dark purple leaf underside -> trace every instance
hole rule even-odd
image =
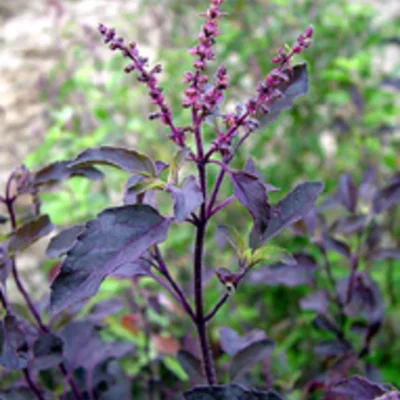
[[[63,359],[63,341],[58,337],[50,333],[46,333],[41,335],[35,342],[33,345],[33,350],[34,358],[31,363],[31,367],[36,369],[43,370],[51,368],[57,366]]]
[[[80,301],[94,296],[103,280],[120,268],[134,262],[150,247],[165,240],[171,221],[162,217],[158,212],[148,205],[133,205],[107,209],[99,214],[96,219],[92,220],[87,223],[83,232],[77,237],[77,241],[72,248],[68,251],[67,256],[62,265],[60,273],[56,278],[51,287],[51,313],[56,313]]]
[[[256,176],[244,171],[232,172],[230,175],[234,190],[236,196],[243,206],[245,206],[250,213],[253,219],[255,231],[258,235],[263,235],[267,230],[270,218],[270,207],[268,200],[266,189],[262,181]]]
[[[34,185],[48,185],[55,184],[70,178],[77,176],[84,177],[91,180],[100,180],[104,177],[103,173],[95,168],[90,166],[75,168],[69,168],[69,161],[62,161],[53,163],[41,169],[34,174]]]
[[[47,215],[41,215],[35,219],[26,223],[18,228],[11,236],[8,243],[8,251],[12,254],[23,250],[38,240],[47,235],[52,231],[54,227]]]
[[[274,342],[269,339],[262,339],[251,343],[237,352],[232,359],[229,371],[230,380],[234,380],[238,378],[250,369],[256,364],[266,359],[267,356],[269,356],[274,346]]]
[[[272,206],[270,214],[270,218],[267,229],[262,235],[257,237],[253,231],[250,239],[251,247],[258,247],[262,243],[278,234],[282,230],[291,224],[304,217],[311,211],[316,201],[318,196],[324,190],[324,184],[320,182],[307,182],[299,185],[275,206]]]
[[[357,376],[354,376],[349,379],[345,379],[332,386],[329,390],[329,392],[336,394],[347,396],[348,399],[355,400],[373,400],[378,397],[383,395],[386,391],[383,387],[377,384],[372,382],[365,378]]]
[[[177,354],[177,358],[182,367],[189,377],[192,382],[199,384],[204,384],[206,380],[203,374],[202,365],[199,359],[194,356],[193,354],[186,350],[180,349]]]
[[[188,176],[183,180],[181,187],[179,187],[172,185],[168,186],[168,190],[171,194],[174,204],[174,213],[176,221],[181,222],[188,218],[193,211],[203,203],[203,197],[200,186],[194,176]]]
[[[129,150],[124,148],[120,148],[107,146],[103,146],[103,147],[88,149],[83,152],[73,161],[69,163],[69,167],[101,165],[107,165],[115,167],[131,173],[146,173],[153,177],[156,174],[155,167],[151,159],[146,155],[133,150]]]
[[[376,214],[382,213],[390,207],[400,202],[400,181],[392,184],[378,191],[375,195],[373,201],[373,209]]]
[[[293,72],[285,71],[289,76],[289,80],[281,83],[278,88],[283,95],[282,97],[278,98],[271,103],[269,113],[261,117],[260,122],[261,126],[265,126],[275,121],[281,112],[292,107],[294,101],[297,97],[305,95],[308,91],[309,84],[308,83],[308,76],[306,64],[298,64],[293,67]]]
[[[28,363],[28,344],[26,340],[26,335],[20,322],[17,318],[11,315],[6,315],[2,321],[0,321],[0,364],[6,368],[12,370],[20,370],[26,368]]]
[[[54,237],[51,240],[48,247],[47,246],[46,252],[47,256],[51,258],[57,258],[67,253],[74,244],[76,240],[79,235],[84,229],[84,225],[76,225],[71,227],[70,227],[63,230]]]
[[[248,158],[243,169],[243,171],[255,176],[259,179],[259,181],[263,183],[267,191],[277,191],[280,190],[272,185],[264,183],[264,179],[262,174],[258,169],[255,164],[254,160],[252,158]]]
[[[252,343],[261,340],[266,339],[265,333],[260,330],[256,330],[249,332],[246,336],[242,337],[238,335],[236,331],[227,327],[221,327],[219,333],[220,331],[220,343],[223,350],[228,354],[233,357],[237,352],[243,349]]]
[[[253,389],[247,390],[240,386],[235,384],[229,384],[231,385],[217,386],[207,386],[194,388],[184,393],[185,400],[284,400],[276,393],[271,391],[267,392],[261,392]]]

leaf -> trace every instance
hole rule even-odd
[[[136,183],[132,186],[128,187],[128,195],[131,195],[136,196],[145,192],[147,192],[153,190],[162,189],[165,187],[165,183],[160,180],[157,178],[150,178],[146,179],[143,179]]]
[[[368,221],[367,215],[355,215],[336,220],[331,229],[332,229],[333,233],[342,234],[348,233],[352,233],[359,230],[365,226]]]
[[[369,277],[367,273],[363,272],[357,272],[354,276],[352,289],[351,292],[351,301],[347,304],[347,298],[351,276],[343,279],[337,283],[336,290],[343,304],[347,305],[344,310],[347,316],[356,316],[361,315],[368,321],[370,325],[382,321],[384,313],[384,304],[378,284]]]
[[[8,243],[8,252],[12,255],[23,250],[31,245],[38,240],[47,235],[52,231],[54,227],[49,218],[48,215],[42,215],[32,220],[19,227],[11,236]]]
[[[6,244],[4,243],[0,244],[0,284],[5,285],[8,277],[11,271],[11,261],[6,250]]]
[[[194,356],[193,354],[186,350],[180,349],[177,354],[177,358],[182,367],[192,381],[196,383],[202,384],[206,382],[203,372],[201,361]]]
[[[177,185],[178,183],[179,175],[179,171],[181,168],[185,160],[186,156],[190,153],[190,149],[188,147],[184,147],[184,148],[177,150],[174,155],[170,164],[169,174],[168,179],[168,183],[173,185]]]
[[[400,259],[400,248],[380,248],[373,252],[372,257],[375,260],[397,259]]]
[[[181,222],[188,218],[193,211],[203,203],[203,197],[201,189],[199,184],[194,176],[190,175],[191,176],[186,177],[182,183],[181,187],[174,186],[172,185],[168,185],[166,190],[171,193],[174,203],[174,213],[176,221]]]
[[[318,290],[301,299],[300,302],[301,309],[305,311],[314,311],[320,314],[324,314],[328,312],[329,303],[329,299],[328,294],[326,290]]]
[[[162,336],[158,334],[152,334],[151,337],[153,343],[156,349],[159,353],[167,354],[175,356],[179,350],[180,346],[179,342],[174,338],[171,336]]]
[[[228,354],[233,357],[237,353],[241,350],[245,348],[252,343],[265,339],[266,339],[265,333],[260,330],[253,330],[243,337],[237,334],[237,332],[227,327],[221,327],[219,332],[220,334],[220,344],[222,349]]]
[[[77,322],[72,322],[65,326],[61,332],[60,335],[64,343],[64,352],[66,360],[73,370],[81,367],[90,371],[97,365],[102,362],[112,358],[120,358],[133,352],[134,348],[131,343],[115,342],[104,342],[101,338],[100,334],[96,329],[95,325],[86,321],[81,321]]]
[[[249,281],[254,284],[262,284],[270,286],[281,285],[292,287],[302,285],[313,284],[313,276],[315,271],[318,267],[313,258],[310,256],[302,254],[293,254],[297,264],[289,264],[279,263],[259,267],[249,273]]]
[[[229,384],[231,385],[217,386],[206,386],[194,388],[184,393],[185,400],[284,400],[278,394],[272,391],[265,392],[261,392],[253,389],[247,390],[240,386],[235,384]]]
[[[0,321],[0,351],[1,349],[0,358],[0,364],[6,368],[12,370],[20,370],[26,368],[28,364],[28,355],[29,347],[26,338],[26,334],[20,321],[14,316],[9,314],[4,317],[3,321]]]
[[[63,255],[69,251],[74,244],[78,237],[80,233],[82,233],[84,229],[84,225],[76,225],[65,229],[52,238],[46,250],[47,256],[51,258],[57,258]]]
[[[329,392],[334,394],[343,395],[350,399],[355,400],[373,400],[382,395],[387,391],[381,386],[368,380],[368,379],[358,376],[354,376],[350,378],[342,380],[329,388]]]
[[[336,194],[339,201],[349,212],[354,213],[356,208],[357,202],[357,188],[354,183],[350,175],[346,173],[341,175],[339,179],[339,182],[337,194]]]
[[[107,209],[98,215],[96,219],[90,221],[86,224],[85,229],[78,237],[77,243],[68,251],[67,256],[62,265],[60,273],[51,285],[51,299],[50,308],[52,313],[56,313],[80,301],[95,295],[104,279],[119,268],[134,262],[149,248],[155,244],[165,240],[171,221],[162,217],[158,212],[148,205],[133,205]]]
[[[243,169],[243,171],[255,176],[263,183],[267,191],[277,191],[280,190],[272,185],[264,183],[264,179],[262,174],[258,169],[255,164],[254,160],[252,158],[248,158]]]
[[[230,172],[231,181],[233,185],[234,193],[243,206],[245,206],[250,213],[253,219],[255,232],[259,235],[263,235],[267,230],[270,218],[270,207],[265,187],[262,181],[261,181],[255,176],[244,171],[237,172]]]
[[[332,250],[342,255],[348,259],[352,258],[351,257],[351,250],[349,246],[345,243],[325,233],[322,236],[322,242],[324,247],[328,250]]]
[[[286,250],[278,246],[270,245],[265,245],[255,250],[251,257],[250,263],[255,264],[261,262],[270,264],[275,263],[280,261],[284,264],[296,264],[296,261],[292,255]]]
[[[294,101],[297,97],[305,95],[308,91],[308,76],[306,64],[298,64],[293,67],[293,72],[287,71],[289,70],[284,71],[289,77],[288,81],[283,81],[277,88],[283,95],[283,96],[272,101],[269,112],[261,117],[260,122],[260,126],[265,126],[275,121],[281,112],[292,107]]]
[[[155,166],[150,158],[146,155],[137,151],[114,147],[106,146],[101,146],[103,147],[88,149],[79,154],[75,160],[69,163],[69,167],[100,165],[109,165],[131,173],[137,173],[144,174],[148,176],[156,176]]]
[[[262,243],[278,234],[280,231],[296,221],[306,216],[312,209],[316,201],[318,196],[324,190],[324,184],[320,182],[307,182],[299,185],[275,206],[272,206],[270,213],[270,218],[267,229],[262,235],[258,235],[253,231],[250,236],[250,244],[252,248],[258,248]]]
[[[400,180],[389,185],[378,191],[375,195],[373,199],[373,209],[376,214],[382,213],[390,207],[400,202]]]
[[[51,333],[45,333],[40,336],[33,344],[33,350],[34,358],[32,361],[30,366],[36,369],[41,370],[49,369],[58,365],[63,359],[63,341],[58,337]]]
[[[263,339],[251,343],[246,347],[241,349],[240,351],[235,354],[232,360],[229,371],[229,375],[231,380],[235,380],[259,362],[264,360],[268,356],[269,356],[274,346],[274,342],[269,339]]]
[[[223,235],[228,241],[234,249],[236,252],[239,258],[241,259],[245,256],[244,255],[248,248],[246,243],[243,237],[235,228],[231,226],[231,227],[224,225],[218,225],[217,227],[217,231]]]
[[[352,349],[345,342],[338,340],[327,340],[321,342],[314,347],[314,351],[319,355],[325,357],[334,357],[342,355],[350,351]]]
[[[91,180],[100,180],[104,178],[103,173],[95,168],[90,166],[81,167],[77,168],[69,168],[70,161],[62,161],[53,163],[41,169],[34,174],[34,185],[38,186],[43,185],[49,185],[58,183],[72,177],[78,176],[87,178]]]
[[[31,389],[27,387],[18,387],[14,388],[10,388],[3,391],[0,391],[0,400],[36,400],[37,396],[33,393]]]

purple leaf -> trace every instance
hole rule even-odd
[[[398,181],[389,185],[378,191],[375,195],[373,199],[373,209],[376,214],[381,213],[386,210],[390,207],[400,202],[400,181]]]
[[[148,275],[150,271],[150,267],[149,263],[145,260],[141,258],[134,261],[125,263],[125,264],[115,270],[111,275],[111,276],[119,278],[132,278],[136,276],[144,276]]]
[[[328,294],[326,290],[318,290],[305,297],[300,300],[300,305],[302,310],[309,311],[314,311],[320,314],[326,314],[328,310],[329,302]]]
[[[24,331],[22,323],[14,316],[10,315],[6,315],[2,321],[0,321],[0,364],[6,368],[12,370],[20,370],[26,368],[28,363],[28,356],[29,346],[26,339],[26,334]]]
[[[262,339],[250,343],[250,344],[240,350],[234,355],[230,365],[229,374],[231,380],[234,380],[238,378],[259,362],[263,361],[267,356],[269,356],[274,346],[274,342],[269,339]]]
[[[365,226],[368,221],[367,216],[363,215],[355,215],[349,217],[343,218],[336,220],[331,229],[333,233],[342,234],[348,233],[352,233],[358,231]]]
[[[243,171],[255,176],[263,183],[267,192],[270,191],[278,191],[280,190],[272,185],[264,183],[264,179],[262,174],[258,169],[255,164],[254,160],[252,158],[248,158],[243,169]]]
[[[337,197],[339,201],[349,212],[354,213],[356,208],[357,202],[357,188],[354,183],[350,175],[346,173],[340,176],[339,180],[339,184],[337,193]]]
[[[184,393],[185,400],[284,400],[278,394],[272,391],[266,392],[261,392],[254,389],[247,390],[240,386],[235,384],[229,384],[231,385],[217,386],[207,386],[197,387]]]
[[[270,213],[270,218],[267,229],[263,234],[257,237],[253,231],[250,238],[251,247],[259,247],[260,243],[262,243],[278,234],[283,229],[300,219],[306,216],[313,208],[318,196],[324,188],[324,184],[320,182],[307,182],[299,185],[275,206],[272,206],[272,209]]]
[[[270,218],[270,207],[265,187],[262,181],[258,177],[243,171],[231,172],[230,175],[234,190],[234,193],[243,206],[247,208],[253,219],[255,231],[257,235],[263,235],[267,230]]]
[[[75,369],[81,367],[90,371],[99,363],[112,358],[120,358],[132,352],[134,347],[129,343],[115,342],[104,342],[101,338],[94,325],[89,322],[73,322],[64,327],[60,335],[64,342],[64,353],[69,365]]]
[[[47,215],[42,215],[32,220],[19,227],[11,236],[8,243],[8,249],[9,253],[13,254],[23,250],[38,240],[47,235],[52,231],[54,227]]]
[[[273,286],[276,285],[284,285],[290,287],[312,284],[314,278],[313,277],[314,271],[319,267],[315,263],[312,257],[298,254],[293,256],[297,262],[297,264],[289,264],[279,263],[268,266],[263,266],[259,267],[255,270],[252,270],[249,274],[249,281],[254,284],[261,284]]]
[[[174,202],[174,213],[176,221],[181,222],[188,218],[193,211],[203,203],[203,197],[201,189],[199,184],[194,176],[190,175],[191,176],[186,177],[182,183],[181,188],[173,185],[168,185],[167,191],[170,192]]]
[[[381,321],[383,319],[384,307],[379,287],[365,272],[358,272],[354,275],[352,287],[350,287],[350,281],[351,277],[345,278],[337,283],[337,292],[343,304],[347,301],[349,288],[351,290],[351,301],[345,306],[345,313],[350,316],[362,315],[371,325]]]
[[[328,250],[332,250],[340,254],[349,259],[350,259],[351,255],[351,250],[347,244],[339,240],[332,237],[327,234],[323,234],[322,239],[323,246]]]
[[[223,350],[232,357],[239,351],[243,349],[253,342],[261,340],[266,338],[265,333],[260,330],[255,330],[249,333],[244,337],[239,336],[236,331],[227,327],[221,327],[219,333],[220,331],[220,344]]]
[[[0,391],[0,400],[36,400],[37,396],[32,392],[31,388],[25,387],[18,387],[14,388],[10,388],[3,391]]]
[[[30,367],[40,370],[45,370],[57,366],[63,359],[63,341],[58,337],[50,333],[45,333],[40,336],[33,344],[33,352],[34,358],[30,364]]]
[[[203,372],[202,365],[199,359],[194,356],[193,354],[186,350],[180,349],[177,354],[177,358],[182,367],[189,377],[192,382],[202,384],[206,382]]]
[[[329,392],[336,394],[343,395],[348,399],[355,400],[373,400],[386,393],[386,390],[381,386],[366,379],[366,378],[355,376],[348,379],[343,380],[337,383],[329,388]]]
[[[400,248],[382,248],[378,249],[372,254],[372,258],[375,260],[397,259],[400,259]]]
[[[156,174],[155,167],[151,159],[146,155],[133,150],[129,150],[124,148],[120,148],[107,146],[103,146],[103,147],[88,149],[82,152],[74,161],[70,162],[69,167],[77,167],[99,165],[107,165],[115,167],[131,173],[145,173],[151,176],[155,176]]]
[[[330,357],[334,356],[334,357],[342,355],[350,351],[352,349],[345,342],[338,340],[332,341],[328,340],[322,342],[318,344],[314,347],[314,351],[319,355],[325,357]]]
[[[10,272],[11,272],[11,261],[6,250],[6,245],[4,244],[0,244],[0,283],[4,285],[5,285],[6,282]]]
[[[93,323],[101,323],[109,316],[117,313],[123,309],[124,305],[122,299],[117,297],[113,297],[108,299],[97,302],[90,311],[90,313],[86,316],[86,320]]]
[[[75,168],[69,168],[69,161],[62,161],[53,163],[41,169],[34,174],[34,185],[38,186],[43,185],[49,185],[58,183],[72,177],[78,176],[87,178],[91,180],[100,180],[104,177],[103,173],[95,168],[90,166]]]
[[[265,126],[275,121],[281,112],[292,107],[294,101],[297,97],[305,95],[308,91],[308,76],[306,64],[298,64],[293,67],[293,72],[285,71],[285,73],[289,75],[289,81],[284,81],[276,88],[284,95],[281,97],[271,101],[269,112],[260,118],[260,125]]]
[[[98,215],[96,219],[92,220],[87,223],[83,232],[77,237],[77,241],[72,248],[68,251],[67,256],[62,265],[60,273],[51,286],[51,312],[56,313],[80,301],[93,296],[97,293],[100,285],[105,278],[120,268],[135,261],[150,247],[165,240],[171,220],[163,218],[158,212],[148,205],[134,205],[107,209]]]
[[[80,233],[84,230],[84,225],[77,225],[70,227],[63,230],[54,237],[51,240],[48,247],[47,246],[46,252],[47,256],[51,258],[57,258],[65,254],[71,249]]]

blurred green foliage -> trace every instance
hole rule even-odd
[[[317,179],[325,181],[327,193],[333,191],[340,173],[350,171],[358,181],[366,166],[377,166],[382,177],[400,168],[399,141],[395,134],[398,106],[395,92],[381,83],[389,76],[382,68],[388,41],[400,23],[395,20],[378,24],[373,8],[363,3],[344,0],[236,0],[226,2],[227,17],[221,22],[222,35],[218,38],[216,67],[222,62],[228,67],[232,84],[228,91],[229,100],[225,107],[230,109],[253,94],[257,82],[273,67],[271,60],[280,46],[294,42],[298,34],[311,24],[316,28],[313,46],[298,61],[306,60],[310,78],[310,92],[270,126],[254,133],[234,164],[239,169],[250,154],[258,162],[267,181],[282,189],[271,196],[273,201],[280,199],[297,181]],[[105,53],[97,33],[85,30],[85,45],[66,49],[56,69],[42,83],[44,100],[49,102],[49,126],[42,145],[27,157],[27,166],[34,168],[51,161],[71,158],[87,147],[108,144],[135,147],[156,159],[164,160],[174,149],[167,139],[165,129],[159,124],[146,118],[151,109],[145,89],[122,71],[125,62],[117,55]],[[211,329],[212,336],[217,342],[219,325],[227,325],[242,332],[247,328],[262,328],[278,345],[273,356],[272,371],[283,391],[291,392],[322,366],[314,357],[312,345],[318,339],[324,338],[324,334],[310,328],[312,317],[299,311],[299,300],[308,289],[242,285],[223,312],[219,313]],[[159,49],[151,58],[151,63],[161,60],[164,67],[163,86],[177,119],[177,125],[184,124],[189,116],[180,106],[183,73],[191,68],[191,58],[185,49],[194,45],[200,22],[198,15],[207,5],[205,1],[149,0],[142,2],[139,15],[121,16],[121,25],[126,27],[126,19],[138,21],[138,28],[122,32],[128,38],[146,38],[146,31],[140,29],[140,14],[148,14],[161,33]],[[54,222],[69,225],[89,218],[112,202],[119,203],[126,176],[114,171],[105,182],[96,186],[78,178],[43,198],[45,210],[50,213]],[[368,361],[379,368],[386,382],[398,383],[399,359],[393,356],[400,351],[400,341],[391,342],[392,335],[400,335],[400,326],[395,322],[396,308],[388,307],[387,334],[382,334]],[[177,275],[184,280],[190,278],[188,252],[192,239],[192,230],[179,228],[171,231],[167,253]],[[233,267],[235,262],[231,252],[217,250],[214,233],[211,228],[208,238],[207,265]],[[241,232],[249,229],[247,214],[236,203],[217,215],[216,222],[232,221]],[[316,251],[301,238],[295,237],[286,232],[275,241],[292,252],[308,247],[317,257]],[[223,289],[215,279],[211,279],[206,301],[208,307],[215,303]],[[166,367],[181,378],[183,374],[172,358],[166,357]],[[123,336],[118,319],[110,320],[110,335]],[[135,372],[144,362],[140,357],[138,362],[126,367]],[[287,399],[300,399],[301,391],[296,388]],[[341,260],[333,257],[331,262],[340,267]],[[208,136],[211,143],[214,134],[210,125]],[[226,184],[222,194],[228,194],[232,189]],[[158,320],[159,331],[167,330]],[[173,325],[177,318],[173,316],[168,323]],[[135,337],[136,344],[140,346],[140,337]],[[122,290],[116,282],[114,290]]]

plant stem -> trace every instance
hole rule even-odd
[[[219,300],[214,307],[205,317],[205,321],[207,322],[213,318],[219,310],[225,303],[228,299],[230,295],[227,293],[225,293]]]
[[[26,367],[23,371],[24,377],[30,388],[34,393],[39,400],[45,400],[45,399],[40,390],[36,384],[33,380],[28,369]]]
[[[11,257],[11,264],[12,274],[15,282],[18,289],[22,295],[30,311],[38,326],[43,333],[49,333],[50,331],[49,327],[44,324],[41,317],[32,301],[19,276],[18,270],[16,264],[15,257]],[[5,202],[10,217],[11,225],[14,232],[17,228],[17,224],[14,206],[15,197],[10,198],[10,189],[12,178],[10,178],[6,188],[6,195]],[[76,399],[79,400],[83,400],[83,397],[79,390],[77,385],[70,373],[67,370],[65,365],[62,361],[59,365],[60,370],[70,385]]]
[[[206,223],[204,218],[198,226],[196,236],[194,259],[194,288],[196,311],[196,326],[199,337],[204,369],[209,385],[214,385],[216,382],[216,378],[210,346],[208,340],[206,328],[206,321],[204,316],[203,301],[202,272],[202,268],[203,250],[204,244]],[[204,214],[204,204],[202,208]]]

